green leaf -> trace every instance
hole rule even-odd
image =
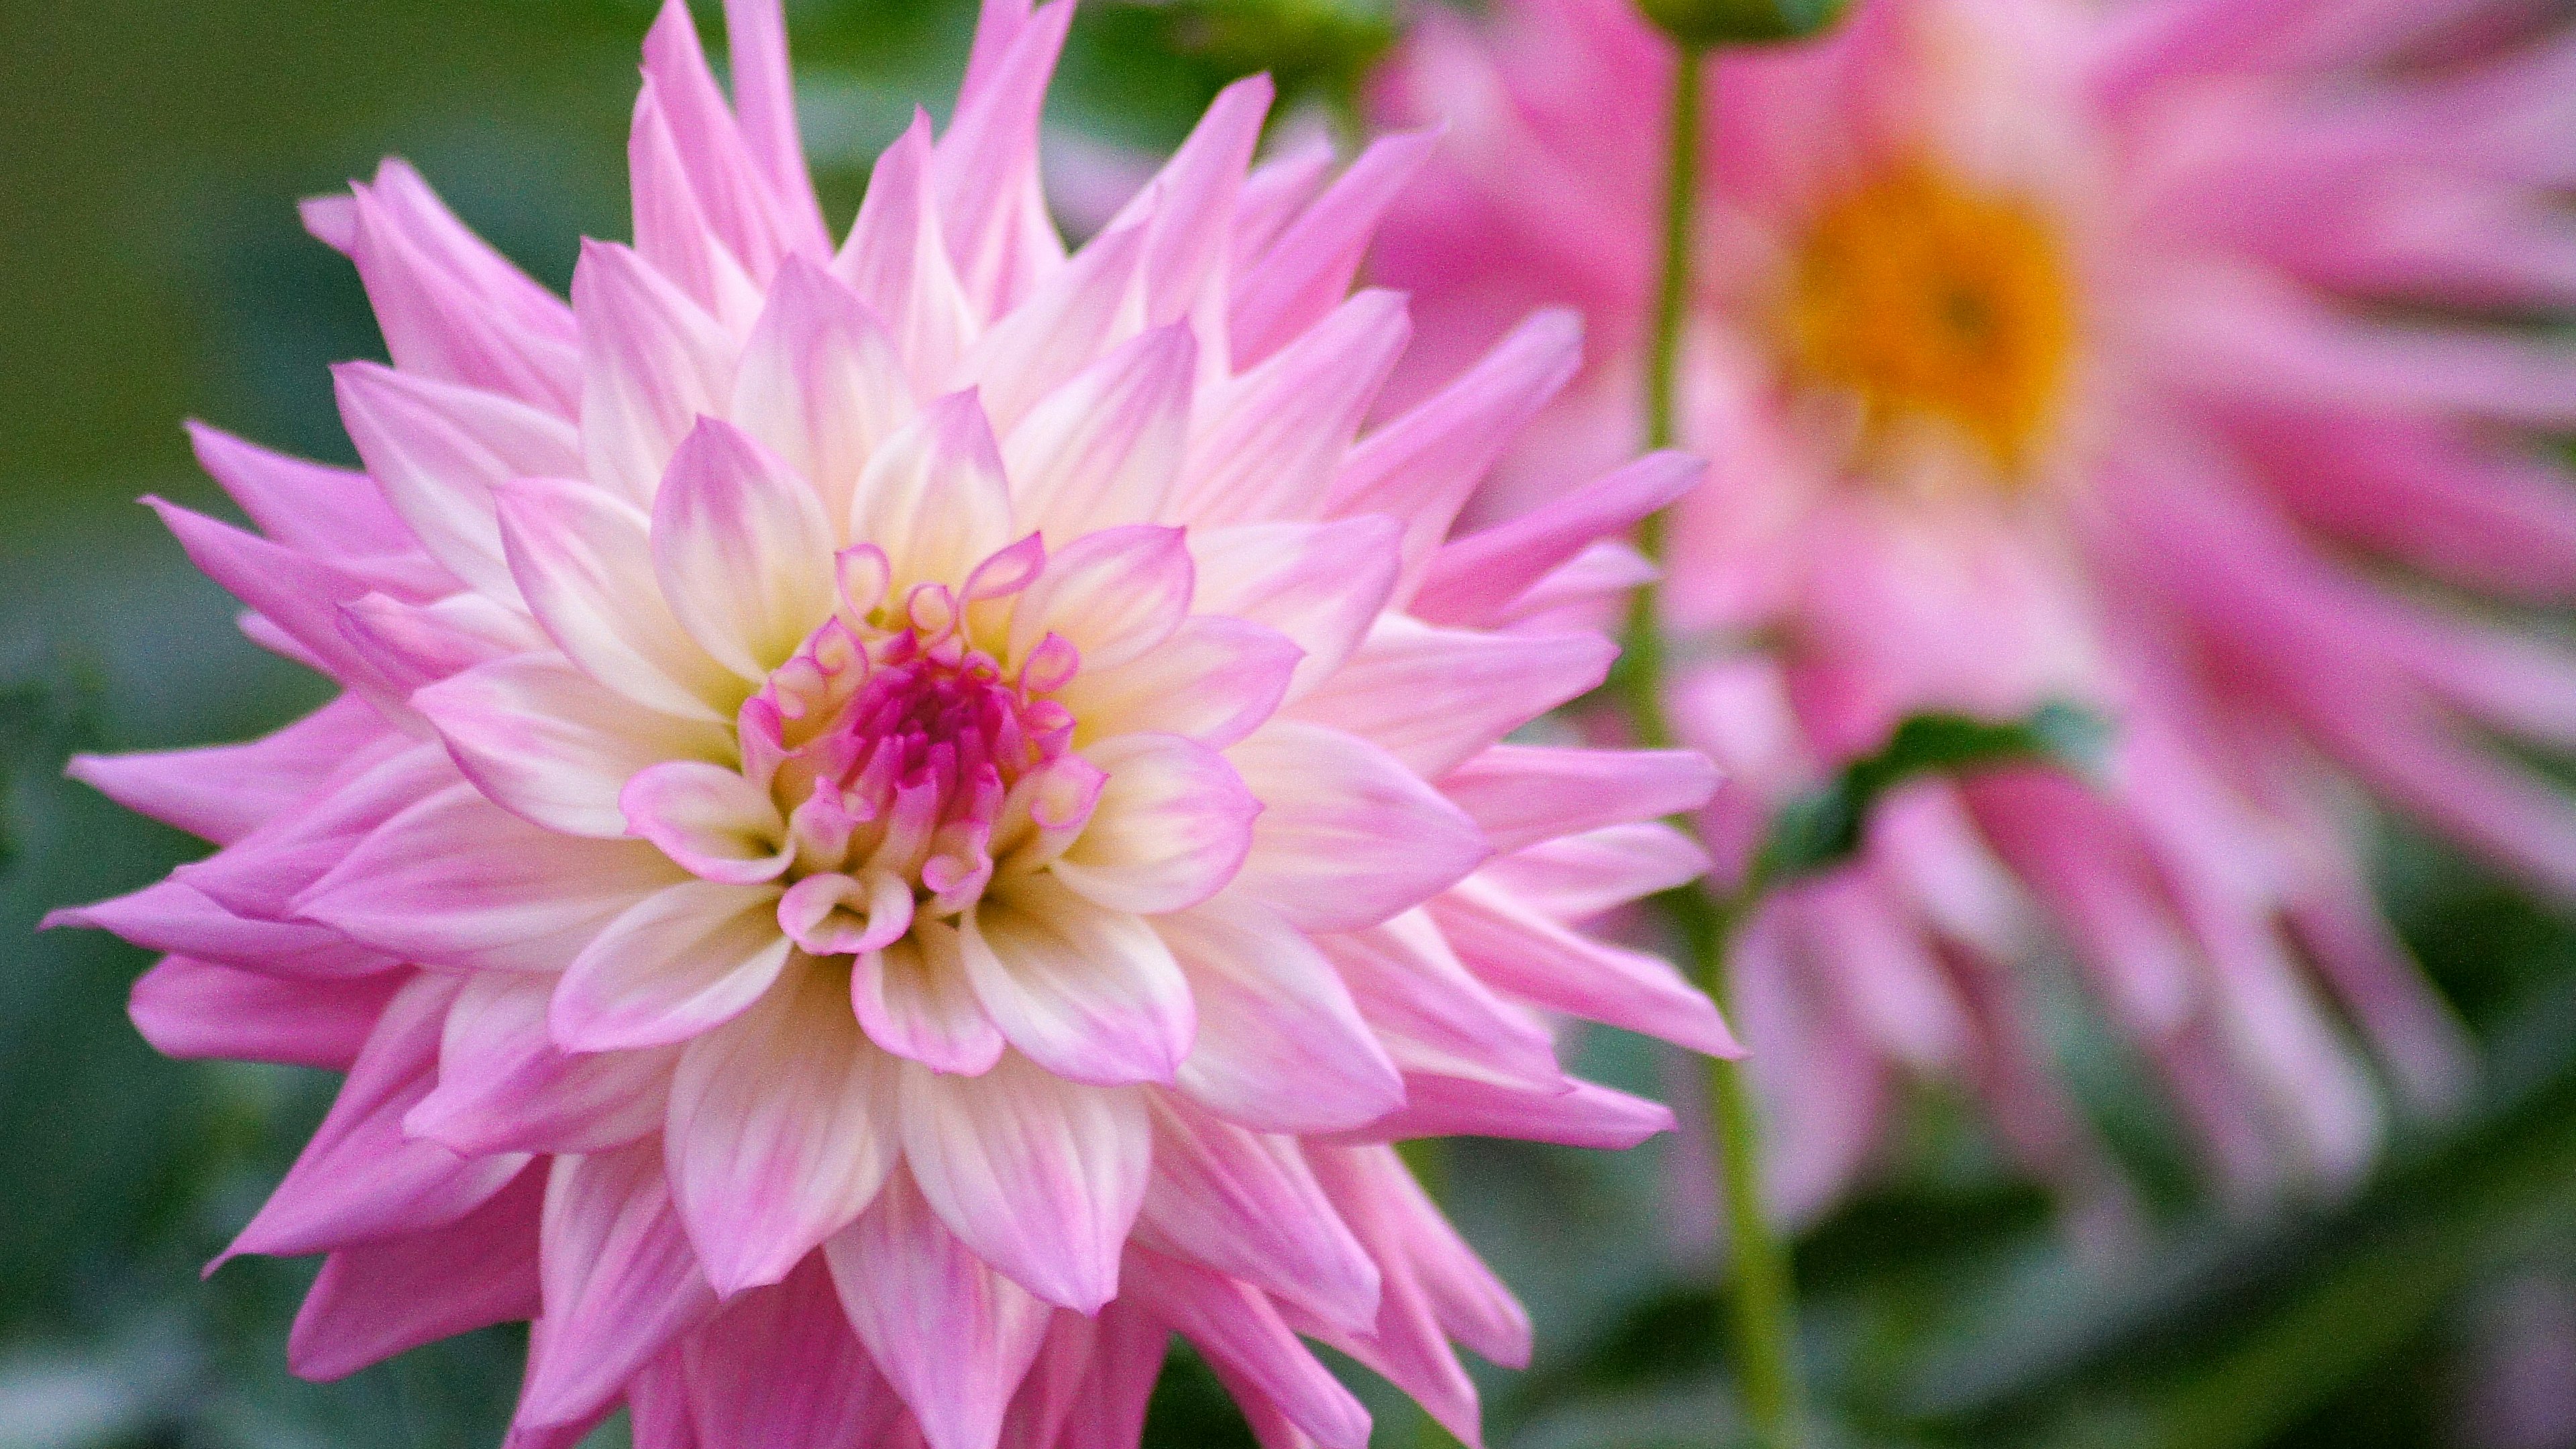
[[[1857,852],[1870,811],[1886,793],[1923,774],[1962,775],[2018,764],[2051,764],[2086,771],[2099,759],[2109,728],[2099,717],[2070,704],[2053,701],[2019,721],[1990,721],[1950,713],[1925,713],[1905,718],[1879,752],[1850,762],[1831,784],[1784,807],[1774,818],[1759,864],[1762,879],[1773,884],[1835,867]]]

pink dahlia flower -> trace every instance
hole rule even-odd
[[[1664,962],[1589,941],[1568,924],[1694,876],[1702,858],[1652,817],[1701,804],[1714,782],[1704,759],[1497,742],[1603,678],[1610,645],[1528,622],[1597,586],[1581,555],[1690,483],[1693,464],[1649,457],[1508,528],[1448,541],[1454,514],[1513,432],[1578,366],[1572,320],[1541,316],[1420,408],[1358,436],[1409,331],[1401,298],[1348,288],[1376,218],[1426,148],[1396,137],[1332,180],[1316,154],[1249,169],[1270,87],[1234,85],[1158,177],[1091,242],[1069,256],[1040,204],[1034,134],[1070,7],[989,2],[953,123],[935,143],[925,119],[882,157],[848,239],[834,247],[806,180],[777,0],[735,0],[729,104],[676,0],[649,37],[631,147],[636,245],[587,244],[566,306],[468,234],[401,163],[306,214],[359,267],[395,364],[341,367],[337,393],[364,475],[297,462],[200,428],[199,453],[262,533],[157,504],[193,560],[245,602],[250,634],[344,687],[335,703],[256,744],[76,763],[79,778],[224,848],[140,893],[64,914],[171,955],[136,986],[134,1018],[165,1051],[341,1067],[349,1079],[313,1142],[230,1251],[329,1255],[292,1336],[295,1368],[329,1378],[426,1340],[497,1320],[535,1320],[515,1443],[567,1444],[622,1400],[646,1446],[1131,1446],[1171,1333],[1194,1341],[1270,1443],[1363,1444],[1369,1417],[1298,1335],[1374,1366],[1471,1441],[1478,1410],[1451,1341],[1508,1364],[1528,1353],[1528,1323],[1398,1164],[1393,1140],[1461,1131],[1623,1146],[1669,1124],[1663,1108],[1566,1077],[1550,1047],[1555,1012],[1732,1051],[1717,1011]]]
[[[2564,342],[2468,318],[2563,311],[2576,300],[2576,222],[2559,195],[2576,179],[2576,40],[2507,0],[2135,0],[1867,0],[1823,43],[1725,56],[1709,68],[1706,180],[1682,375],[1683,439],[1723,463],[1676,525],[1670,623],[1701,665],[1674,703],[1737,781],[1714,826],[1739,843],[1758,814],[1926,709],[2015,717],[2050,699],[2089,705],[2118,729],[2104,789],[2028,770],[1910,794],[1878,820],[1859,866],[1777,900],[1744,943],[1744,1021],[1783,1133],[1781,1207],[1811,1211],[1865,1168],[1906,1078],[1967,1083],[2028,1162],[2082,1184],[2103,1167],[2037,1038],[2030,977],[2003,969],[2052,921],[2108,1015],[2154,1065],[2224,1180],[2245,1192],[2349,1177],[2384,1132],[2378,1073],[2416,1105],[2450,1099],[2466,1070],[2461,1032],[2369,904],[2354,818],[2364,790],[2458,837],[2552,894],[2576,893],[2576,806],[2488,743],[2489,730],[2556,746],[2576,741],[2576,660],[2511,610],[2576,598],[2576,493],[2532,435],[2576,423],[2576,355]],[[1506,518],[1639,435],[1643,340],[1654,286],[1672,48],[1618,0],[1511,0],[1488,28],[1429,11],[1383,93],[1391,115],[1452,121],[1445,157],[1389,218],[1378,275],[1414,293],[1426,377],[1538,303],[1577,306],[1606,345],[1500,474],[1480,513]],[[1721,657],[1747,637],[1777,645],[1767,661]]]

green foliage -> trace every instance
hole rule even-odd
[[[1962,775],[2019,765],[2089,768],[2099,757],[2107,729],[2099,718],[2067,703],[2049,703],[2022,720],[1998,722],[1945,713],[1924,713],[1903,720],[1880,751],[1849,763],[1826,787],[1787,804],[1775,817],[1762,849],[1759,879],[1775,884],[1832,868],[1858,852],[1872,808],[1888,792],[1913,779],[1931,774]]]
[[[1845,0],[1636,0],[1645,16],[1684,45],[1703,47],[1774,43],[1814,37],[1832,26],[1845,10]]]

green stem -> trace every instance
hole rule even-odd
[[[1733,1281],[1728,1307],[1746,1412],[1763,1449],[1795,1449],[1801,1436],[1796,1369],[1794,1288],[1787,1257],[1763,1210],[1756,1116],[1749,1083],[1740,1062],[1712,1059],[1709,1080],[1711,1127],[1720,1156]],[[1703,51],[1683,46],[1673,96],[1660,273],[1648,371],[1647,446],[1668,448],[1676,442],[1677,394],[1683,326],[1687,314],[1699,163]],[[1705,990],[1731,1013],[1727,960],[1731,936],[1763,891],[1758,867],[1748,867],[1746,880],[1722,901],[1700,887],[1684,887],[1655,899],[1683,943]],[[1656,589],[1650,584],[1633,599],[1615,684],[1638,742],[1647,748],[1670,748],[1675,738],[1663,706],[1664,661]],[[1665,520],[1660,514],[1643,521],[1637,538],[1642,552],[1660,564],[1664,549]]]

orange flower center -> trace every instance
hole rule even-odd
[[[1788,370],[1796,387],[1842,395],[1856,405],[1863,464],[1903,437],[1942,430],[1982,453],[2002,480],[2018,481],[2047,433],[2066,391],[2076,332],[2074,293],[2058,238],[2036,212],[2020,202],[1970,189],[1917,161],[1888,169],[1818,211],[1795,255],[1783,320]]]

